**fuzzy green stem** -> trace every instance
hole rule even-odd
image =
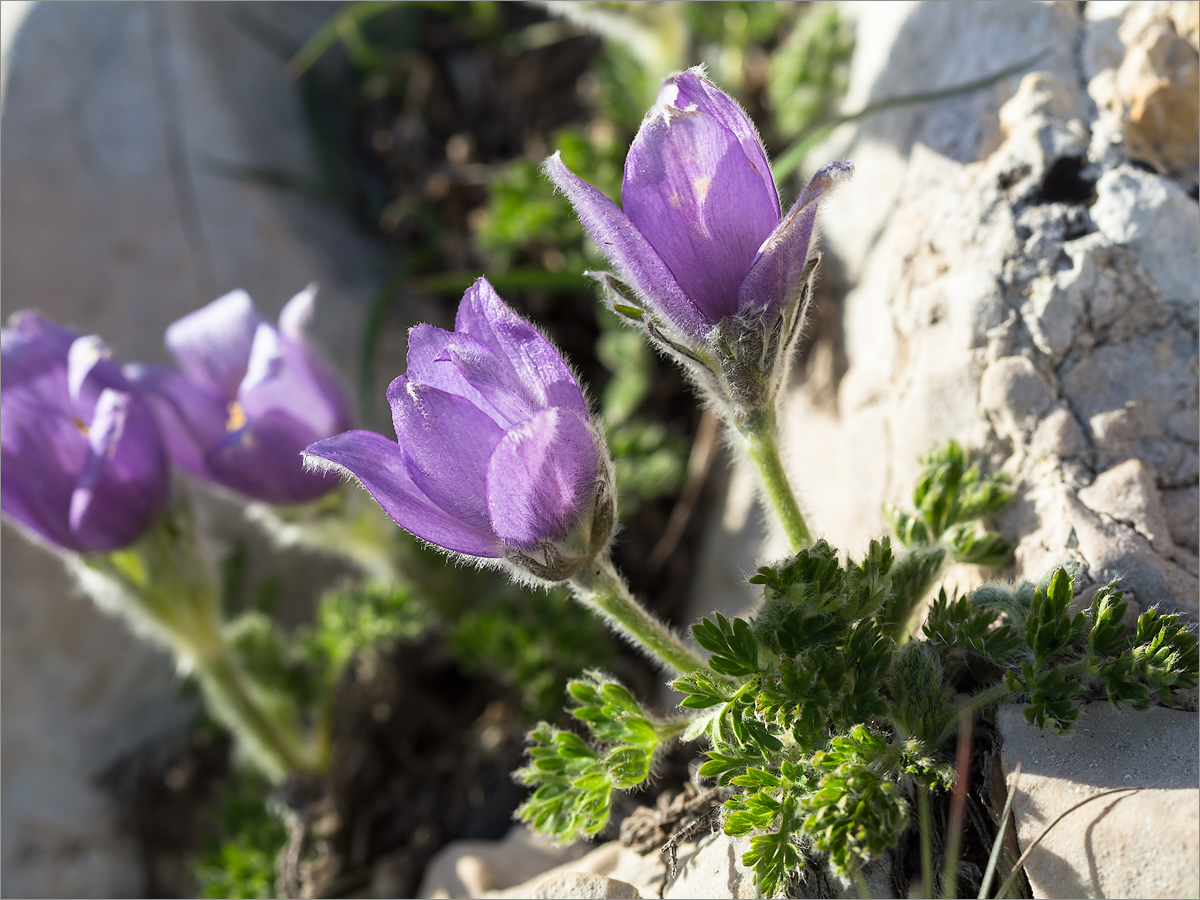
[[[255,696],[246,673],[223,646],[218,653],[196,661],[197,676],[213,711],[248,745],[255,759],[272,781],[278,782],[288,775],[314,771],[314,765],[308,760],[301,741],[267,712]]]
[[[738,424],[738,430],[745,442],[746,452],[756,465],[762,478],[767,498],[777,514],[794,550],[798,551],[811,544],[811,536],[783,466],[778,447],[778,428],[774,411],[758,413]]]
[[[195,542],[189,508],[180,504],[151,529],[138,543],[124,550],[85,558],[68,556],[85,586],[93,595],[125,616],[137,630],[165,644],[184,668],[193,670],[213,713],[250,751],[254,762],[275,782],[294,772],[313,772],[317,766],[309,761],[302,739],[265,705],[250,676],[234,657],[222,629],[221,606],[212,575]]]
[[[682,643],[673,633],[635,600],[625,582],[608,557],[596,558],[593,564],[569,581],[578,600],[607,619],[614,628],[662,665],[682,674],[703,668],[705,663]]]

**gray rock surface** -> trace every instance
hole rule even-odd
[[[0,141],[4,313],[33,306],[83,332],[102,334],[119,358],[163,361],[162,332],[171,321],[234,287],[245,287],[269,317],[310,280],[320,282],[316,337],[347,375],[378,269],[374,249],[335,209],[251,182],[216,175],[217,163],[232,163],[310,175],[315,171],[299,97],[282,70],[284,58],[255,38],[258,21],[296,45],[330,14],[331,4],[135,4],[35,4],[15,34],[5,5],[5,79]],[[3,823],[0,829],[0,868],[5,896],[138,896],[145,890],[135,849],[117,825],[112,799],[95,782],[100,772],[134,745],[185,724],[192,708],[178,699],[170,661],[74,594],[58,560],[21,539],[7,524],[3,530]]]
[[[1197,854],[1200,849],[1200,794],[1197,755],[1198,721],[1195,713],[1156,708],[1140,713],[1112,710],[1105,702],[1084,706],[1072,734],[1065,738],[1028,726],[1018,708],[1001,709],[996,720],[1004,734],[1003,761],[1020,845],[1027,848],[1055,820],[1083,800],[1117,788],[1137,788],[1136,792],[1115,794],[1095,800],[1066,815],[1033,850],[1024,866],[1036,897],[1195,897],[1200,888]],[[1018,760],[1024,763],[1019,777],[1013,773]]]

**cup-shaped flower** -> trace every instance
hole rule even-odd
[[[179,369],[149,365],[129,366],[128,374],[147,391],[174,461],[184,469],[202,479],[272,504],[293,504],[315,500],[336,486],[338,478],[305,469],[300,453],[311,443],[349,427],[348,404],[337,379],[309,343],[305,335],[312,313],[316,288],[311,286],[291,299],[281,312],[277,328],[262,318],[245,291],[234,291],[173,323],[166,331],[166,343]]]
[[[421,324],[410,331],[406,374],[394,379],[387,392],[398,442],[369,431],[352,431],[312,444],[305,455],[313,467],[337,469],[356,478],[398,525],[429,543],[466,556],[507,563],[524,573],[552,582],[569,578],[607,546],[614,518],[610,463],[604,441],[589,419],[585,399],[572,372],[549,341],[501,300],[488,282],[481,278],[464,294],[452,332]]]
[[[763,370],[776,381],[779,356],[788,352],[802,317],[801,300],[811,272],[809,258],[819,198],[853,171],[850,162],[832,162],[816,173],[784,216],[763,145],[753,124],[735,101],[715,87],[698,66],[665,81],[656,105],[647,113],[626,158],[622,188],[622,208],[570,171],[556,153],[545,162],[545,172],[573,205],[584,227],[616,270],[614,309],[644,326],[653,338],[687,364],[710,370],[715,378],[735,383],[715,386],[718,394],[738,402],[739,381],[762,380]],[[730,352],[746,357],[731,363],[754,371],[730,372]],[[614,290],[613,278],[601,278]]]
[[[164,510],[169,497],[169,459],[149,406],[122,373],[99,338],[80,336],[35,313],[17,313],[2,332],[0,443],[2,449],[0,507],[7,516],[38,537],[68,550],[84,553],[113,551],[134,542]]]

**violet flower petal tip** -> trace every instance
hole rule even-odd
[[[130,544],[149,528],[166,506],[169,490],[169,464],[158,427],[136,387],[126,379],[97,337],[80,337],[35,315],[19,320],[16,329],[3,331],[4,392],[0,396],[0,419],[4,513],[32,533],[65,549],[80,552],[107,552]]]
[[[167,330],[166,342],[178,365],[179,379],[147,373],[152,400],[176,462],[202,479],[268,503],[284,504],[308,502],[333,488],[337,481],[306,474],[298,453],[311,442],[349,427],[349,405],[338,379],[305,339],[312,318],[317,287],[311,283],[287,302],[274,325],[262,317],[245,291],[235,290],[174,322]]]
[[[291,298],[281,311],[278,320],[279,330],[291,340],[299,342],[303,341],[311,324],[315,311],[315,301],[318,291],[318,283],[312,282]]]
[[[572,205],[585,230],[614,267],[618,276],[648,308],[656,310],[667,322],[692,339],[698,339],[710,330],[713,323],[692,299],[686,294],[667,264],[626,213],[604,194],[578,177],[562,161],[557,151],[543,163],[543,171]]]
[[[448,550],[480,558],[499,558],[502,554],[501,543],[490,528],[464,521],[429,498],[414,482],[408,470],[404,452],[395,442],[373,432],[356,429],[311,444],[304,452],[306,466],[350,476],[362,485],[397,524],[417,537]]]

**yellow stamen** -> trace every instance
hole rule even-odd
[[[230,401],[227,407],[227,416],[226,430],[230,433],[240,430],[247,423],[247,417],[243,408],[236,400]]]

